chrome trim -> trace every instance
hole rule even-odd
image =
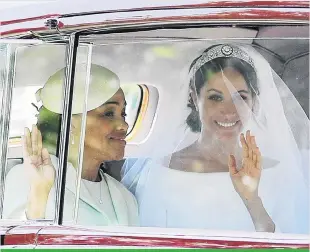
[[[234,26],[238,24],[243,25],[250,25],[254,24],[263,26],[271,24],[282,26],[287,25],[309,25],[309,21],[299,20],[266,20],[263,22],[260,20],[209,20],[201,22],[193,21],[187,20],[189,21],[181,21],[159,22],[139,23],[127,24],[110,26],[110,27],[104,24],[98,24],[98,27],[102,27],[102,29],[94,30],[93,28],[88,30],[84,29],[85,30],[78,30],[81,32],[81,36],[98,35],[98,34],[113,33],[122,29],[127,29],[129,30],[121,31],[122,33],[135,32],[146,29],[151,30],[161,29],[196,28],[202,28],[208,26],[215,26],[219,25]],[[168,27],[162,27],[166,25]]]
[[[88,94],[90,82],[91,65],[92,59],[92,49],[93,45],[88,45],[87,66],[86,74],[85,93],[84,107],[83,110],[81,128],[81,133],[79,145],[79,156],[77,174],[77,184],[75,201],[74,216],[73,214],[74,223],[77,224],[78,212],[80,193],[81,179],[82,169],[84,154],[84,144],[86,128],[87,105],[88,99]]]
[[[70,132],[71,118],[74,84],[76,57],[79,40],[79,34],[75,33],[71,34],[67,48],[66,63],[65,82],[63,88],[63,110],[61,127],[60,136],[59,151],[58,164],[59,167],[57,176],[56,195],[56,206],[55,217],[54,222],[58,224],[58,225],[62,225],[63,221],[64,197],[65,196],[66,180],[67,163]]]
[[[178,43],[187,42],[210,41],[223,40],[227,41],[232,40],[239,40],[239,41],[252,39],[256,41],[261,40],[290,40],[294,39],[295,40],[301,40],[310,39],[305,37],[299,38],[287,37],[289,38],[277,38],[279,37],[271,38],[252,38],[248,37],[240,38],[239,37],[235,38],[229,37],[231,38],[226,38],[224,37],[220,39],[215,39],[187,38],[174,39],[166,38],[164,37],[159,39],[155,38],[144,38],[146,39],[141,38],[140,40],[135,41],[134,42],[132,37],[128,38],[127,37],[127,41],[125,40],[121,42],[112,42],[108,40],[104,43],[100,43],[94,44],[95,46],[118,45],[119,45],[142,44],[140,43],[146,44],[151,43],[149,44],[154,44],[157,42],[162,43],[160,42]]]
[[[143,29],[147,28],[151,30],[155,29],[164,28],[161,26],[178,26],[183,25],[182,28],[194,28],[210,26],[225,25],[229,26],[244,25],[256,25],[263,26],[272,24],[281,26],[286,25],[309,25],[309,20],[283,19],[263,19],[265,20],[249,19],[209,19],[204,21],[190,20],[190,17],[192,16],[187,16],[189,20],[185,21],[181,21],[151,22],[147,22],[147,20],[142,19],[134,23],[131,21],[119,25],[115,24],[108,25],[103,22],[99,24],[94,25],[85,23],[77,24],[77,27],[71,28],[64,28],[58,30],[64,35],[69,35],[73,33],[79,32],[88,33],[94,29],[98,29],[97,33],[100,32],[104,32],[114,30],[110,32],[115,32],[115,29],[119,29],[134,28]],[[36,34],[41,36],[40,39],[44,37],[51,38],[55,35],[60,36],[58,32],[49,30],[49,31],[44,30],[40,31],[36,31]],[[24,36],[29,35],[30,31],[25,31],[25,32],[13,35],[2,35],[2,38],[14,38],[18,39],[20,36]],[[164,27],[165,29],[170,28],[179,28],[177,27]],[[59,41],[63,41],[63,38],[59,40]],[[158,28],[154,27],[158,25]],[[95,27],[93,28],[90,29],[90,27]]]
[[[6,38],[2,39],[1,37],[0,42],[2,44],[6,43],[9,44],[17,44],[21,45],[26,44],[26,45],[37,44],[41,44],[45,43],[41,40],[35,39],[13,39],[15,38],[9,39]]]
[[[5,177],[7,161],[6,162],[8,147],[9,131],[11,111],[12,101],[12,96],[14,84],[15,76],[16,52],[12,46],[13,45],[7,44],[6,65],[6,76],[3,89],[1,109],[0,120],[0,183],[0,217],[2,218],[4,198],[5,186]]]
[[[9,226],[7,227],[14,226],[28,226],[26,227],[32,226],[36,226],[37,228],[38,224],[40,226],[54,226],[54,224],[51,219],[42,219],[26,220],[8,219],[1,219],[0,222],[0,226],[3,227]]]
[[[60,30],[64,32],[72,30],[81,32],[83,36],[88,35],[93,35],[107,32],[114,32],[120,29],[129,29],[135,31],[123,31],[126,32],[134,32],[146,29],[152,30],[161,29],[169,29],[176,28],[174,29],[183,28],[197,28],[209,26],[213,26],[224,25],[228,26],[245,25],[257,25],[264,26],[272,24],[281,26],[288,25],[309,25],[309,21],[303,20],[288,20],[284,19],[274,20],[238,20],[209,20],[203,21],[193,21],[189,20],[185,21],[150,22],[145,22],[145,20],[138,21],[135,23],[130,23],[118,25],[107,25],[103,23],[91,26],[95,28],[85,27],[81,26],[74,28],[69,28]],[[162,27],[166,25],[168,27]],[[97,30],[93,29],[100,28]]]

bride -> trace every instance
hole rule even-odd
[[[122,181],[136,196],[139,206],[140,224],[144,226],[191,228],[199,228],[217,230],[230,230],[299,233],[308,233],[308,182],[305,178],[309,167],[302,163],[302,151],[309,152],[309,120],[293,95],[263,57],[250,46],[230,44],[217,44],[207,49],[191,64],[190,71],[189,100],[188,106],[191,110],[186,122],[189,127],[189,133],[196,133],[196,142],[162,159],[127,159],[122,168]],[[185,141],[187,134],[179,139]]]

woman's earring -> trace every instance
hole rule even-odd
[[[75,142],[74,141],[74,136],[72,132],[73,131],[70,131],[71,135],[70,133],[71,141],[72,146]]]

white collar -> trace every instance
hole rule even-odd
[[[122,191],[122,184],[107,174],[101,173],[105,176],[105,180],[109,189],[110,193],[109,197],[113,204],[117,220],[119,224],[124,224],[128,223],[128,215],[123,213],[128,211],[126,195]],[[108,217],[99,204],[93,200],[93,198],[83,183],[83,179],[82,178],[80,189],[80,199],[92,207],[99,212],[106,216],[107,219],[109,219]],[[76,193],[76,183],[77,175],[76,170],[69,161],[67,167],[67,172],[66,189],[70,190],[75,196]],[[53,164],[58,172],[58,159],[56,156],[50,155]]]

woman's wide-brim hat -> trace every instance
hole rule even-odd
[[[120,81],[118,77],[115,73],[108,69],[99,65],[91,64],[89,82],[89,86],[87,104],[87,111],[89,111],[99,107],[111,98],[120,88]],[[62,106],[63,104],[63,90],[65,78],[65,67],[49,77],[43,88],[39,89],[36,93],[37,101],[41,101],[44,107],[55,113],[62,114],[63,112]],[[83,114],[86,98],[87,70],[87,64],[80,64],[76,66],[72,108],[72,114]]]

